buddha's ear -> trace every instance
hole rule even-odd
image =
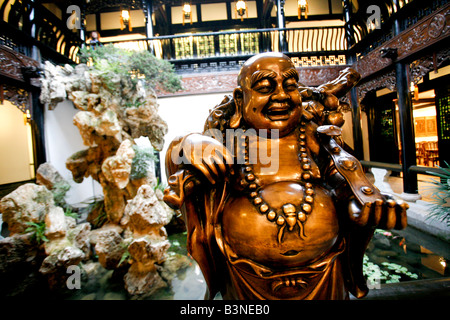
[[[239,128],[242,117],[243,99],[243,92],[241,88],[237,87],[233,92],[233,99],[235,103],[235,112],[231,118],[230,121],[230,128]]]

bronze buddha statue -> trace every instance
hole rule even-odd
[[[407,204],[384,195],[368,181],[359,162],[341,138],[343,119],[338,100],[356,84],[360,76],[351,69],[344,70],[337,79],[316,88],[307,88],[299,85],[299,75],[289,57],[279,53],[263,53],[250,58],[243,66],[238,77],[238,85],[231,97],[227,97],[211,111],[202,134],[194,133],[174,140],[167,151],[166,166],[169,185],[166,189],[164,199],[172,208],[180,208],[186,221],[188,234],[188,251],[198,263],[207,282],[208,290],[205,298],[212,299],[219,291],[224,299],[348,299],[348,291],[357,297],[363,297],[368,291],[362,272],[363,255],[375,228],[405,228]]]

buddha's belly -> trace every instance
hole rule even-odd
[[[313,191],[312,212],[306,213],[303,217],[298,215],[305,201],[305,187],[295,182],[279,182],[266,186],[257,194],[270,209],[263,214],[245,195],[238,197],[231,197],[227,202],[224,209],[222,220],[222,230],[224,239],[233,252],[241,258],[245,258],[272,268],[301,266],[316,260],[328,252],[336,242],[338,235],[338,222],[334,205],[330,196],[327,191],[320,187],[314,186]],[[295,207],[295,214],[283,213],[283,205],[286,209]],[[276,218],[272,219],[273,215],[267,214],[271,209],[276,213]]]

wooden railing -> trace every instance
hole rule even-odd
[[[343,51],[347,49],[347,43],[345,37],[345,32],[344,27],[318,27],[314,28],[292,29],[285,30],[288,47],[288,52],[326,52]]]
[[[189,34],[170,36],[163,36],[125,41],[109,42],[116,46],[138,50],[152,50],[157,57],[168,60],[197,59],[217,57],[242,56],[271,51],[293,53],[322,54],[343,54],[347,48],[344,27],[316,27],[314,28],[276,29],[265,29]]]

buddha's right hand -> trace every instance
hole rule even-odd
[[[199,134],[190,134],[184,138],[180,145],[179,154],[182,162],[186,165],[195,169],[195,171],[200,172],[212,185],[221,180],[223,181],[227,175],[232,173],[233,158],[230,151],[220,142],[210,137]]]

